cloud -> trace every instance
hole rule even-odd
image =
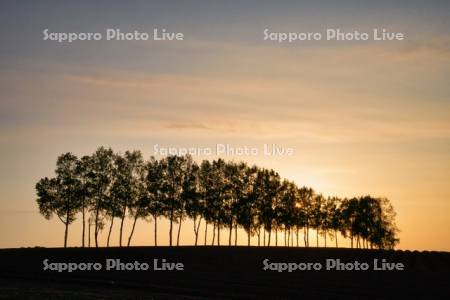
[[[170,123],[165,126],[166,128],[180,130],[198,130],[196,129],[205,130],[211,130],[212,128],[205,125],[201,123],[196,123],[192,122],[190,123]]]
[[[410,42],[399,45],[364,44],[329,47],[277,47],[273,45],[260,45],[198,41],[199,45],[217,53],[204,62],[203,67],[195,66],[189,71],[168,73],[99,68],[94,66],[72,72],[68,65],[64,72],[43,71],[38,77],[33,71],[0,72],[2,90],[1,103],[2,113],[7,116],[0,125],[5,139],[17,139],[13,135],[25,135],[36,128],[57,134],[146,137],[156,135],[199,137],[206,133],[229,138],[238,138],[285,139],[327,143],[366,142],[392,142],[423,139],[449,139],[448,102],[442,100],[448,98],[449,86],[441,84],[450,64],[448,52],[450,42],[447,37],[434,37],[427,45],[422,42]],[[196,42],[191,42],[190,51],[194,51]]]

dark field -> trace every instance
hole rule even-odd
[[[54,248],[5,249],[0,251],[1,264],[0,279],[0,299],[239,299],[243,298],[262,299],[444,299],[450,299],[450,253],[438,252],[382,251],[373,250],[306,248],[224,247],[150,247],[83,249],[75,248],[64,249]],[[320,262],[325,267],[325,260],[331,258],[339,258],[343,262],[367,262],[373,270],[373,258],[386,259],[390,262],[402,263],[406,266],[404,271],[338,271],[334,270],[280,272],[263,270],[263,262],[266,258],[273,262]],[[100,271],[79,271],[71,272],[43,271],[43,261],[46,257],[51,262],[100,262],[104,268]],[[107,258],[118,258],[123,262],[146,262],[152,267],[147,271],[105,271]],[[184,271],[153,271],[153,259],[165,259],[169,262],[180,262],[184,264]]]

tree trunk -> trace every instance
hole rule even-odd
[[[137,215],[135,215],[133,224],[131,232],[128,239],[127,246],[128,247],[130,247],[131,240],[135,229],[136,222],[138,218]]]
[[[83,199],[82,204],[82,246],[84,249],[85,245],[85,202]]]
[[[270,246],[271,238],[271,230],[272,232],[271,227],[268,232],[268,241],[267,246]]]
[[[109,247],[110,239],[110,237],[112,230],[114,219],[114,217],[112,217],[110,226],[107,239],[107,247]]]
[[[125,220],[126,208],[123,212],[121,219],[120,231],[119,238],[119,246],[122,247],[122,242],[123,228],[124,218]]]
[[[98,248],[98,234],[99,228],[98,224],[99,212],[99,208],[97,207],[96,211],[95,222],[94,235],[95,243],[95,247]]]
[[[306,232],[306,227],[303,227],[304,242],[305,247],[307,247]]]
[[[338,248],[338,239],[337,230],[335,230],[335,240],[336,248]]]
[[[288,232],[288,246],[291,246],[292,244],[293,238],[292,231],[289,227]]]
[[[198,242],[199,231],[202,218],[200,216],[197,226],[195,241],[195,246],[197,246]]]
[[[217,245],[220,246],[220,225],[218,222],[217,227]]]
[[[258,242],[258,248],[260,245],[260,241],[261,227],[259,227],[258,230],[257,234]]]
[[[213,222],[213,234],[212,241],[211,245],[214,246],[215,240],[215,236],[216,224],[217,223]]]
[[[182,223],[182,217],[180,214],[179,223],[179,224],[177,236],[177,246],[179,246],[179,242],[181,229]]]
[[[196,246],[197,236],[197,229],[196,222],[197,216],[194,216],[193,219],[193,226],[194,232],[195,244]]]
[[[207,235],[208,223],[205,219],[205,233],[204,244],[206,247],[207,243]]]
[[[238,232],[238,225],[236,221],[235,228],[235,246],[237,246]]]
[[[316,232],[316,246],[318,249],[319,245],[319,230],[317,227]]]
[[[266,246],[266,231],[264,227],[263,234],[263,246]]]
[[[309,241],[309,224],[307,224],[306,229],[307,239],[306,237],[307,243],[307,247],[309,247],[310,246]]]
[[[231,246],[232,240],[232,236],[233,224],[234,223],[230,222],[229,227],[229,246]]]
[[[155,220],[154,225],[154,245],[157,246],[157,216],[155,213],[154,218],[154,222]]]
[[[250,246],[251,239],[250,230],[250,228],[247,232],[248,236],[248,246]]]
[[[275,245],[277,248],[278,244],[278,231],[276,227],[275,229]]]
[[[324,236],[324,246],[326,249],[327,245],[327,231],[325,231]]]
[[[171,209],[170,216],[170,220],[169,237],[169,245],[172,246],[172,240],[173,224],[173,218],[174,214],[173,207]]]
[[[67,220],[65,223],[65,228],[64,243],[64,248],[67,248],[68,231],[69,222]]]
[[[69,214],[70,210],[67,204],[66,213],[66,221],[64,222],[65,226],[64,244],[64,248],[68,247],[67,246],[68,233],[69,219]]]
[[[90,249],[91,245],[91,221],[89,217],[88,222],[88,246]]]
[[[296,230],[296,246],[299,247],[299,229],[297,225]]]

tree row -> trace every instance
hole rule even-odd
[[[258,246],[298,246],[302,244],[306,247],[310,246],[310,230],[315,230],[317,247],[320,234],[326,246],[328,236],[338,248],[338,234],[349,239],[352,247],[392,249],[398,242],[394,210],[388,199],[368,196],[350,198],[326,197],[308,187],[299,187],[293,182],[282,178],[274,170],[250,166],[243,162],[228,162],[221,159],[196,162],[189,156],[168,156],[158,160],[153,157],[146,161],[140,151],[127,151],[123,154],[115,153],[109,148],[100,147],[92,155],[79,158],[71,153],[62,154],[57,159],[54,178],[41,178],[36,185],[37,201],[41,215],[48,219],[56,215],[64,225],[64,247],[67,246],[69,227],[81,213],[82,221],[82,248],[86,243],[86,219],[92,220],[95,247],[99,246],[99,235],[102,230],[108,230],[106,246],[109,246],[114,221],[119,222],[119,246],[125,245],[124,222],[127,217],[132,219],[132,228],[127,240],[127,246],[131,243],[136,223],[140,219],[154,222],[154,246],[158,244],[158,220],[165,217],[169,222],[169,245],[179,245],[181,227],[186,218],[193,221],[194,244],[220,244],[220,233],[228,234],[228,245],[237,245],[238,227],[246,231],[248,246],[252,236],[257,236]],[[204,230],[204,241],[199,241],[200,229]],[[212,230],[212,242],[207,241],[208,230]],[[278,240],[280,231],[284,233],[284,243]],[[298,240],[303,236],[303,241]]]

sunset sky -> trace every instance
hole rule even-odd
[[[69,151],[79,156],[90,154],[100,146],[112,147],[116,151],[139,149],[148,157],[153,154],[154,145],[177,147],[214,147],[217,143],[261,148],[264,143],[294,148],[293,156],[221,156],[228,160],[241,160],[277,170],[282,177],[313,188],[327,196],[353,197],[367,194],[389,198],[396,209],[401,249],[450,250],[450,1],[366,1],[256,1],[169,1],[165,4],[145,1],[105,2],[93,5],[89,1],[63,4],[58,1],[1,1],[0,9],[0,248],[27,246],[62,246],[64,226],[57,218],[47,221],[39,214],[34,186],[41,177],[53,176],[57,155]],[[306,41],[288,44],[262,40],[264,28],[279,32],[322,31],[327,28],[340,28],[345,31],[371,31],[376,28],[405,33],[404,41]],[[137,30],[152,33],[155,27],[184,33],[184,41],[78,41],[71,43],[44,41],[42,31],[47,28],[54,32],[104,32],[108,28],[118,28],[124,32]],[[152,245],[153,224],[140,221],[137,225],[134,245]],[[77,221],[69,230],[69,245],[81,245],[81,225]],[[193,228],[187,221],[183,228],[182,243],[192,243]],[[168,242],[166,223],[161,223],[159,236],[162,244]],[[241,233],[243,244],[247,238]]]

